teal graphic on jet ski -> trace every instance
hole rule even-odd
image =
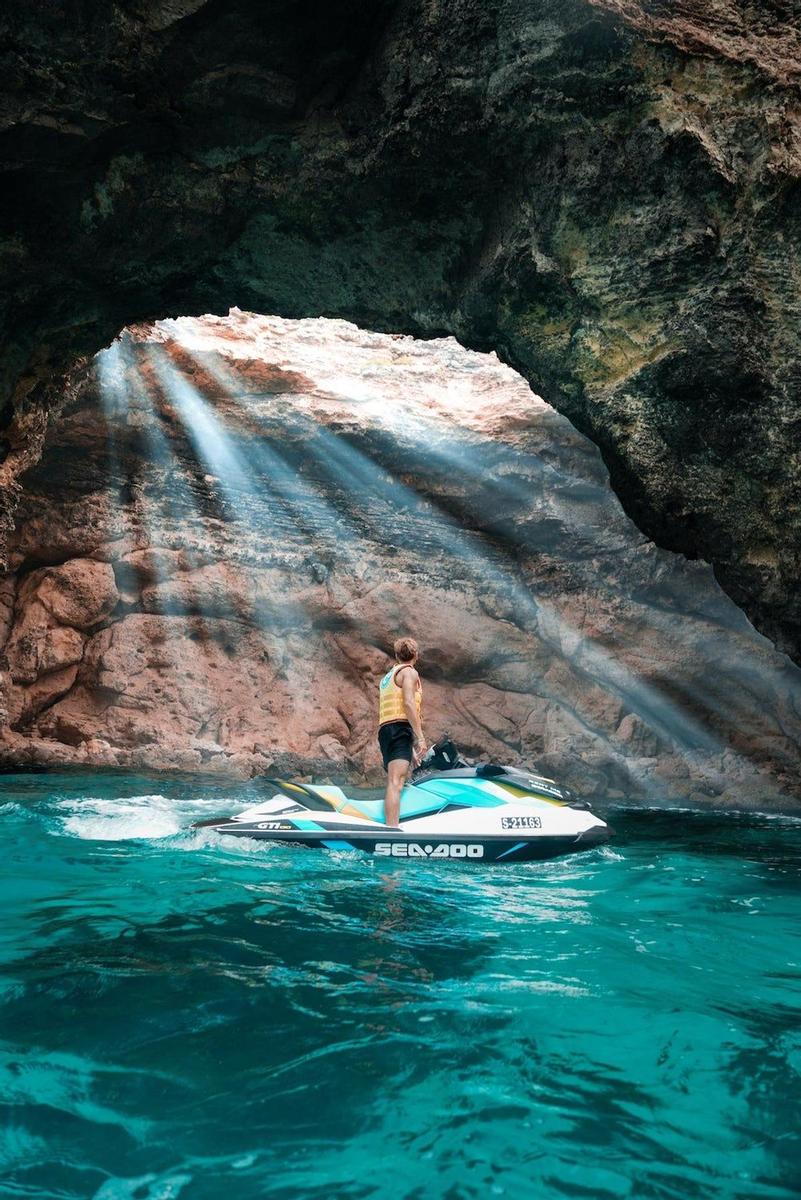
[[[591,848],[609,840],[612,830],[564,787],[531,771],[488,763],[470,764],[461,758],[450,739],[444,738],[430,749],[401,795],[400,826],[390,828],[383,823],[383,801],[352,800],[337,786],[304,784],[277,779],[265,780],[270,798],[221,823],[219,819],[202,823],[222,834],[330,850],[359,850],[389,859],[459,859],[467,861],[508,862],[547,858]]]

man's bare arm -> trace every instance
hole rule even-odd
[[[409,722],[412,726],[416,748],[421,751],[425,749],[425,741],[416,703],[416,686],[418,679],[418,674],[416,670],[410,667],[402,672],[402,691],[405,709]]]
[[[426,740],[423,736],[423,728],[420,722],[420,718],[417,714],[417,704],[415,699],[416,685],[418,677],[414,667],[409,667],[403,674],[401,686],[403,693],[403,706],[415,737],[414,749],[412,752],[415,768],[426,751]]]

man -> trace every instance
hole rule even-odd
[[[418,765],[427,750],[421,723],[422,687],[416,667],[419,652],[416,641],[410,637],[400,637],[394,644],[395,663],[379,683],[379,725],[378,738],[384,766],[388,776],[384,808],[385,824],[395,826],[399,824],[401,791],[406,781],[412,764]]]

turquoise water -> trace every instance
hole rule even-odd
[[[249,798],[242,790],[176,781],[76,776],[2,776],[4,848],[2,899],[0,1192],[5,1196],[154,1200],[271,1197],[588,1197],[797,1197],[801,1188],[801,822],[783,818],[622,812],[609,814],[620,835],[611,847],[557,862],[500,867],[371,859],[229,843],[190,827],[193,820],[236,809]]]

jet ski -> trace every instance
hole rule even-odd
[[[543,859],[596,847],[610,839],[612,829],[566,788],[534,772],[492,763],[468,764],[447,736],[430,749],[401,793],[400,826],[391,828],[384,823],[383,800],[352,800],[337,786],[304,784],[278,779],[264,779],[270,798],[226,820],[217,819],[200,823],[220,834],[313,848],[343,851],[359,850],[386,859],[443,859],[499,863]]]

